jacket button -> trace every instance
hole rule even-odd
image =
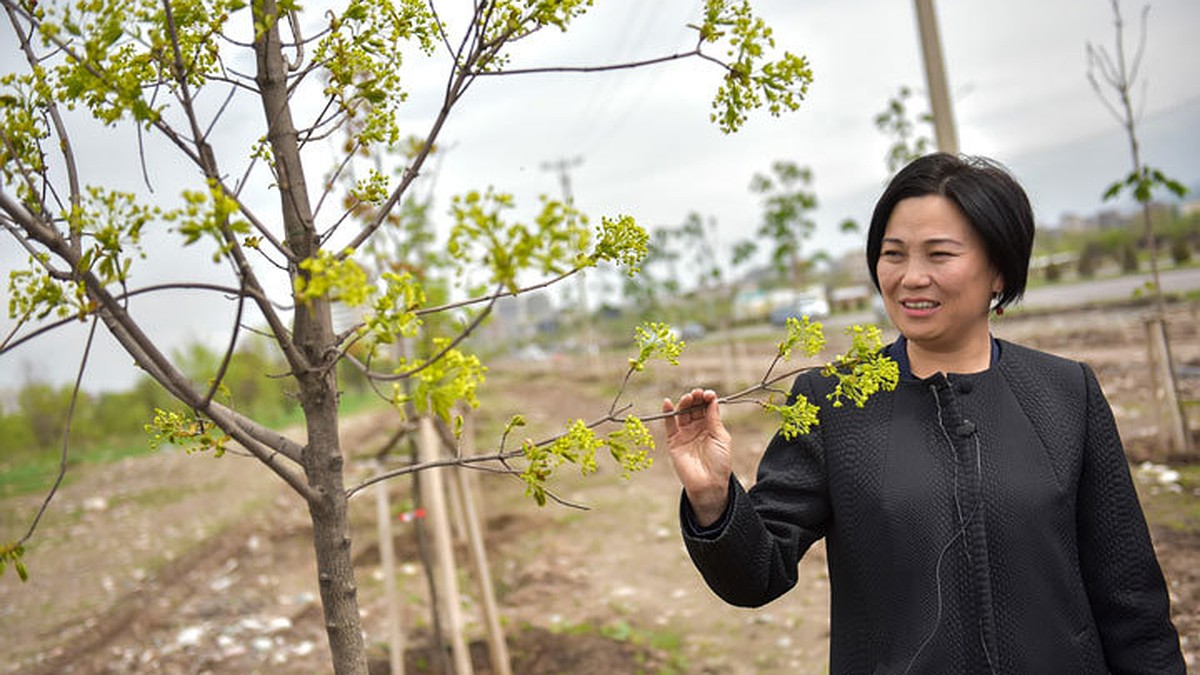
[[[961,394],[968,394],[973,390],[973,386],[969,381],[959,382],[958,389]]]
[[[955,432],[961,437],[968,437],[974,433],[976,429],[975,425],[970,420],[965,420],[957,426]]]

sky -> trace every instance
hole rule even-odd
[[[691,211],[716,221],[723,248],[751,236],[761,216],[761,202],[749,189],[751,178],[782,159],[810,167],[819,204],[810,250],[838,254],[861,247],[861,237],[839,233],[837,225],[848,217],[864,224],[888,174],[884,158],[890,141],[872,123],[902,85],[917,92],[909,106],[924,111],[925,87],[913,2],[909,0],[772,0],[753,3],[774,30],[778,49],[807,56],[815,79],[800,110],[776,118],[758,110],[737,134],[724,134],[707,118],[722,72],[711,63],[693,59],[640,69],[593,74],[530,74],[479,79],[453,113],[440,139],[442,152],[420,187],[435,194],[435,214],[445,214],[451,195],[489,187],[511,194],[531,213],[540,194],[560,195],[560,176],[548,166],[566,161],[575,202],[594,219],[628,213],[646,227],[680,224]],[[1121,129],[1087,82],[1086,44],[1113,48],[1112,8],[1105,0],[945,0],[935,3],[960,146],[964,153],[989,156],[1008,166],[1029,191],[1040,224],[1054,224],[1064,212],[1089,214],[1103,207],[1099,196],[1107,185],[1129,171],[1128,151]],[[1138,103],[1145,161],[1188,185],[1200,186],[1200,38],[1200,1],[1156,0],[1149,13]],[[512,55],[512,68],[607,64],[691,50],[702,0],[600,0],[568,33],[545,31],[519,44]],[[171,350],[195,339],[219,346],[233,320],[232,305],[219,297],[174,295],[136,300],[135,313]],[[60,383],[73,379],[85,330],[74,325],[0,356],[0,389],[35,378]],[[105,181],[142,192],[146,181],[127,129],[75,135],[87,181]],[[169,234],[151,232],[145,249],[173,253],[148,259],[135,268],[134,286],[192,277],[229,282],[203,251],[181,250]],[[414,57],[401,66],[410,97],[400,113],[407,134],[428,129],[447,66],[444,51],[427,58]],[[86,389],[118,389],[131,385],[138,373],[108,338],[102,338],[87,367]],[[171,195],[195,181],[195,172],[148,138],[146,166],[156,196]],[[243,144],[261,134],[261,112],[247,101],[234,101],[235,122],[220,140]],[[0,237],[0,270],[6,274],[26,259],[13,239]],[[10,32],[0,32],[0,72],[17,68]],[[1140,5],[1125,4],[1129,43],[1136,44]],[[451,23],[458,4],[438,4]],[[255,203],[269,209],[273,195],[263,193]],[[240,147],[226,165],[239,172]],[[282,275],[271,282],[279,294],[287,288]],[[8,334],[13,321],[2,318],[0,334]],[[313,185],[324,167],[312,166]]]

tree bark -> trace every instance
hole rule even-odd
[[[367,664],[357,597],[357,587],[352,563],[347,500],[343,477],[343,457],[339,440],[338,399],[333,328],[329,300],[317,299],[295,304],[292,341],[310,367],[294,374],[299,386],[299,399],[305,417],[308,443],[300,454],[306,477],[316,495],[308,501],[323,612],[334,669],[338,675],[367,675]],[[257,82],[268,128],[267,138],[272,150],[287,244],[300,260],[314,256],[319,248],[299,150],[298,136],[290,112],[286,68],[278,26],[280,11],[274,0],[257,0],[254,4],[254,20],[259,29],[255,43],[257,59]],[[292,268],[293,276],[302,271]]]

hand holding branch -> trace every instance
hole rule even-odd
[[[729,479],[732,473],[732,439],[721,420],[718,398],[715,392],[697,388],[682,396],[676,406],[668,399],[663,400],[662,411],[668,414],[664,419],[668,448],[676,474],[682,483],[698,523],[703,526],[711,525],[719,519],[727,507]]]

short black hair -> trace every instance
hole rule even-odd
[[[868,231],[866,252],[869,273],[877,291],[879,284],[876,268],[887,223],[896,205],[904,199],[932,195],[945,197],[955,204],[982,239],[989,261],[1002,275],[1004,286],[996,306],[1005,306],[1019,299],[1024,293],[1035,231],[1032,210],[1025,191],[1005,167],[989,158],[941,153],[933,153],[916,159],[906,166],[891,180],[875,206]]]

